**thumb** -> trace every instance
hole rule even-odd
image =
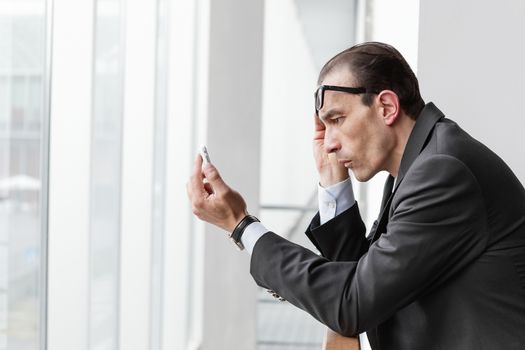
[[[209,163],[203,167],[203,172],[205,177],[211,185],[213,188],[215,192],[221,192],[225,191],[228,187],[221,177],[219,171],[213,164]]]

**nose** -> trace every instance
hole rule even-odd
[[[324,144],[325,150],[327,153],[331,153],[339,151],[341,149],[341,145],[338,139],[334,136],[332,132],[328,130],[325,131]]]

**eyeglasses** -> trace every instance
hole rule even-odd
[[[364,87],[346,87],[327,85],[320,85],[314,93],[316,114],[318,115],[320,110],[323,106],[324,102],[324,92],[328,90],[333,91],[337,91],[349,93],[354,94],[359,94],[366,93],[367,89]]]

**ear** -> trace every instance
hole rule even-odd
[[[401,112],[400,108],[399,99],[396,93],[390,90],[382,90],[378,95],[378,100],[380,109],[385,125],[390,126],[396,121]]]

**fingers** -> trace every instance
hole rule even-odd
[[[324,141],[325,133],[325,125],[323,124],[318,116],[314,114],[314,123],[315,129],[314,131],[313,140],[317,143]]]
[[[195,160],[193,169],[192,174],[188,183],[186,187],[188,196],[190,200],[193,214],[200,218],[200,219],[204,219],[204,216],[203,216],[206,198],[211,194],[206,190],[205,184],[203,181],[203,176],[201,168],[202,166],[202,159],[200,155],[198,155]]]
[[[199,154],[198,154],[194,162],[193,174],[196,174],[197,172],[201,173],[202,166],[203,162],[202,156]]]
[[[325,127],[318,115],[314,113],[314,121],[315,131],[321,131],[325,130]]]
[[[207,193],[210,195],[214,193],[213,189],[210,183],[206,182],[204,183],[204,187]]]
[[[227,191],[229,187],[225,183],[220,175],[219,171],[217,169],[213,164],[209,163],[210,164],[205,165],[203,169],[203,171],[204,175],[207,180],[213,191],[214,192],[223,193]]]
[[[204,176],[202,169],[203,160],[199,153],[196,158],[194,164],[193,173],[191,178],[196,183],[194,184],[199,184],[199,187],[203,187],[202,184],[202,180]]]
[[[204,187],[203,181],[202,180],[203,176],[201,168],[202,166],[202,159],[199,154],[195,160],[194,166],[190,180],[187,184],[187,189],[188,195],[191,201],[194,202],[196,198],[203,198],[207,193]]]
[[[207,164],[203,166],[203,160],[199,154],[194,162],[194,166],[190,180],[187,185],[187,190],[190,201],[193,214],[202,220],[217,226],[231,233],[238,223],[246,214],[246,204],[241,195],[229,187],[223,180],[219,172],[215,166],[211,164]]]
[[[215,166],[211,164],[207,164],[203,166],[203,160],[200,154],[195,158],[194,167],[187,188],[188,195],[193,203],[200,200],[208,197],[208,196],[217,192],[223,193],[227,191],[229,187],[225,184],[220,175],[220,174]]]

